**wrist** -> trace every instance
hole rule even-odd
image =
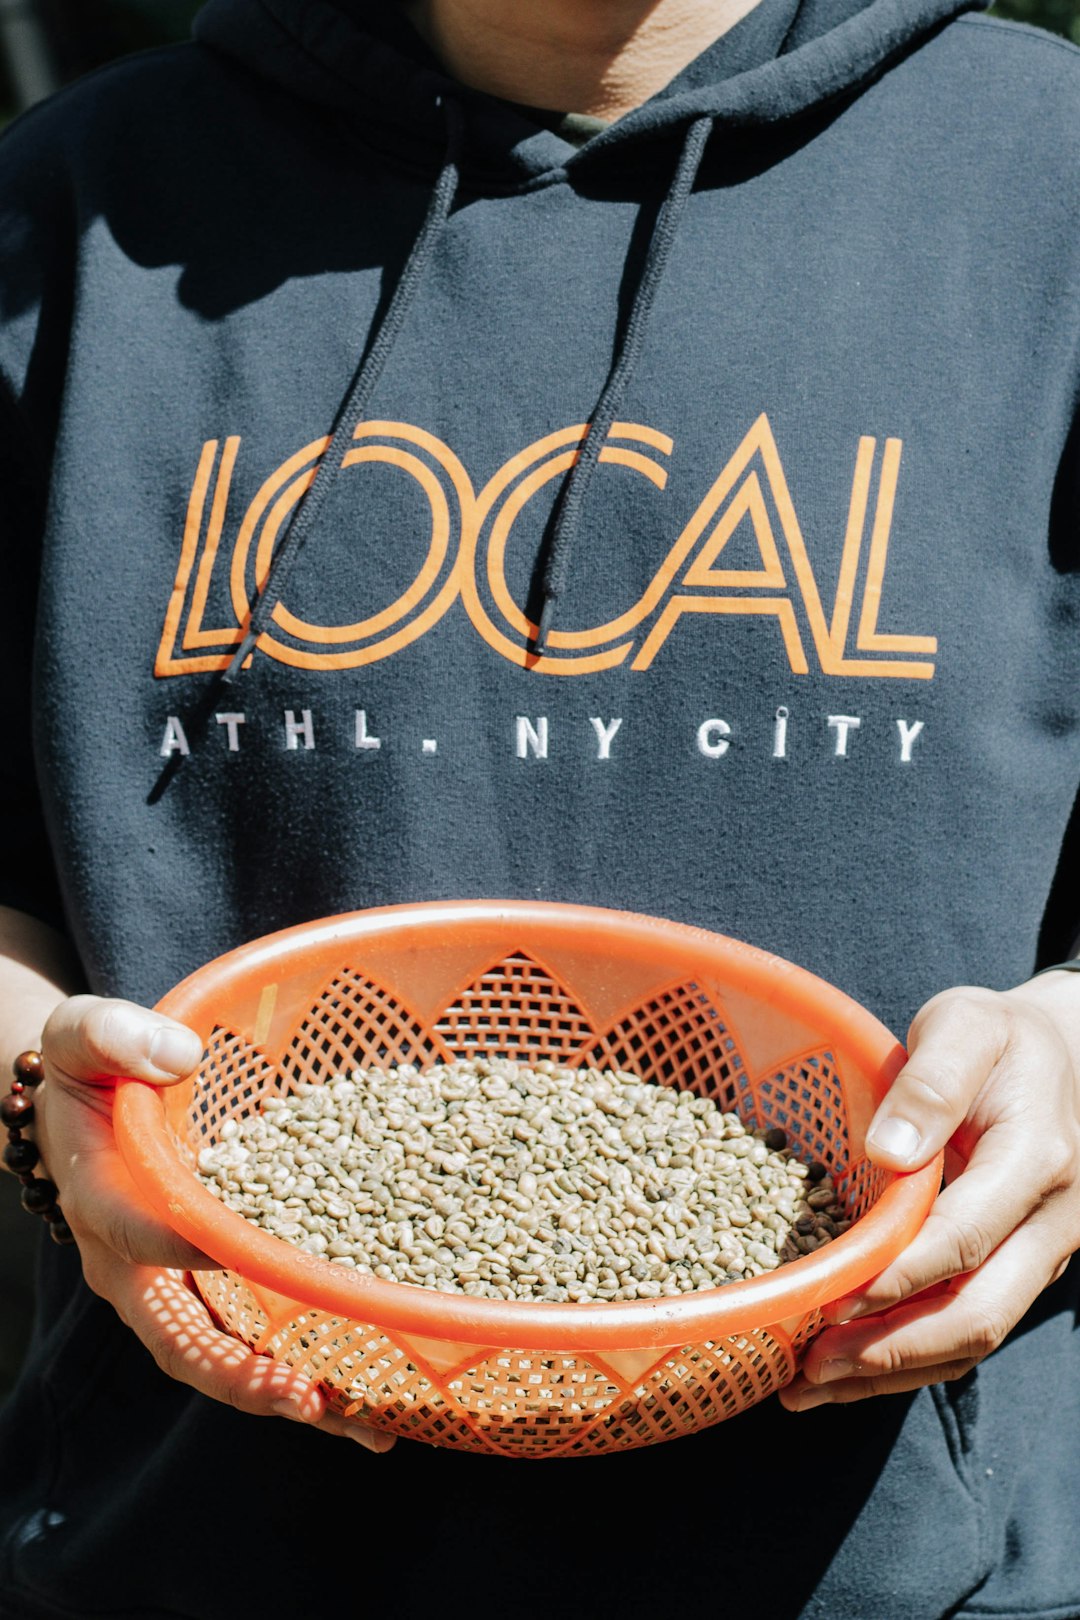
[[[50,1016],[67,997],[65,992],[58,988],[19,997],[17,1006],[5,1006],[5,1015],[0,1022],[0,1075],[10,1074],[15,1059],[23,1051],[41,1049],[43,1031]]]
[[[2,1154],[3,1166],[17,1177],[21,1185],[21,1202],[26,1212],[44,1219],[54,1243],[70,1246],[75,1241],[58,1202],[58,1189],[47,1176],[34,1173],[42,1168],[39,1148],[27,1133],[34,1124],[36,1092],[44,1073],[41,1055],[36,1049],[19,1053],[13,1064],[12,1090],[0,1099],[0,1122],[6,1130],[8,1140]]]
[[[1053,1020],[1066,1042],[1080,1073],[1080,970],[1080,960],[1074,970],[1065,965],[1058,965],[1040,972],[1027,981],[1005,993],[1008,999],[1039,1011]]]

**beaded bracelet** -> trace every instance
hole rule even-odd
[[[22,1185],[21,1202],[24,1209],[45,1219],[54,1242],[64,1245],[75,1243],[75,1238],[58,1205],[58,1189],[51,1180],[34,1177],[33,1170],[40,1160],[40,1153],[35,1144],[23,1137],[23,1129],[32,1123],[35,1104],[28,1092],[40,1082],[44,1073],[42,1054],[37,1051],[25,1051],[16,1058],[13,1067],[15,1079],[11,1091],[0,1100],[0,1122],[7,1128],[8,1140],[3,1152],[3,1162],[8,1169],[17,1175]]]

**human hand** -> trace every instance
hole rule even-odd
[[[801,1373],[779,1396],[784,1407],[797,1412],[828,1402],[844,1403],[959,1378],[999,1346],[1041,1292],[1061,1275],[1080,1242],[1080,984],[1072,974],[1059,972],[1001,994],[981,989],[952,989],[932,999],[916,1016],[909,1035],[909,1059],[878,1110],[866,1139],[870,1159],[891,1169],[915,1170],[945,1147],[946,1183],[918,1236],[884,1272],[861,1290],[826,1309],[826,1328],[810,1347]]]
[[[254,1415],[287,1417],[328,1433],[350,1437],[374,1452],[388,1451],[394,1438],[329,1412],[316,1384],[285,1365],[253,1351],[219,1329],[190,1284],[188,1271],[214,1268],[216,1263],[176,1234],[145,1205],[116,1146],[112,1125],[113,1079],[119,1076],[170,1086],[191,1072],[203,1055],[200,1037],[173,1021],[129,1002],[80,995],[62,1002],[48,1019],[41,1044],[46,1077],[35,1092],[35,1137],[43,1160],[39,1170],[56,1183],[64,1216],[78,1243],[86,1284],[109,1303],[144,1344],[164,1373],[206,1395]]]

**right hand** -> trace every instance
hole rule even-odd
[[[286,1417],[332,1434],[348,1436],[376,1453],[393,1446],[394,1438],[329,1412],[316,1384],[286,1365],[254,1352],[219,1329],[189,1282],[189,1271],[216,1268],[216,1263],[169,1228],[144,1203],[117,1148],[112,1125],[113,1079],[122,1076],[164,1086],[177,1083],[194,1069],[202,1057],[202,1043],[194,1031],[130,1002],[79,995],[62,1002],[48,1019],[41,1043],[46,1076],[35,1092],[34,1134],[43,1160],[38,1170],[56,1183],[64,1217],[76,1238],[88,1287],[111,1304],[166,1374],[207,1396],[254,1415]]]

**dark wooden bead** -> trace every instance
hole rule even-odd
[[[67,1223],[62,1219],[49,1224],[49,1232],[52,1239],[57,1245],[71,1245],[75,1243],[75,1237]]]
[[[23,1174],[33,1169],[39,1161],[39,1151],[33,1142],[22,1140],[11,1140],[3,1150],[3,1161],[7,1168],[17,1174]]]
[[[21,1195],[22,1207],[31,1214],[44,1215],[56,1205],[58,1198],[58,1190],[54,1183],[46,1179],[33,1179],[24,1185]]]
[[[38,1084],[44,1077],[44,1069],[42,1056],[39,1051],[29,1050],[22,1053],[14,1060],[13,1071],[16,1079],[32,1086]]]
[[[24,1091],[14,1091],[0,1099],[0,1122],[9,1128],[28,1125],[33,1117],[34,1107],[32,1098]]]

